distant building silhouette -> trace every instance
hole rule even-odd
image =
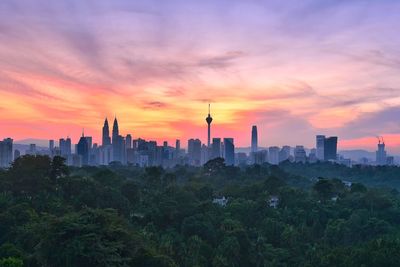
[[[191,165],[195,165],[196,166],[200,165],[201,159],[201,141],[198,139],[192,139],[188,140],[188,157]]]
[[[35,155],[37,154],[36,145],[37,144],[30,144],[29,147],[29,149],[25,151],[26,154],[31,155]]]
[[[379,165],[386,165],[387,163],[387,154],[385,150],[385,143],[379,139],[378,148],[378,150],[376,152],[376,164]]]
[[[336,137],[327,137],[329,138],[325,138],[324,145],[324,160],[328,161],[329,160],[336,160],[337,158],[337,144],[338,138]]]
[[[235,152],[234,139],[232,138],[224,138],[224,156],[226,165],[234,165],[235,163]]]
[[[80,164],[78,164],[82,166],[90,164],[89,163],[89,146],[87,140],[88,140],[84,135],[84,133],[82,133],[82,135],[77,145],[77,155],[81,156],[80,157]]]
[[[125,159],[125,148],[126,144],[125,143],[125,139],[121,136],[119,134],[119,128],[117,118],[115,117],[113,125],[112,138],[112,139],[113,161],[117,162],[124,163]]]
[[[212,141],[213,139],[212,146],[212,154],[211,158],[217,158],[222,156],[221,153],[221,138],[213,138]]]
[[[337,144],[338,138],[335,136],[329,137],[325,137],[325,135],[317,135],[316,138],[316,148],[315,155],[316,159],[323,161],[336,160],[337,158]]]
[[[9,138],[7,138],[2,141],[0,141],[0,168],[8,168],[12,162],[13,160],[13,139]]]
[[[49,140],[49,146],[50,156],[54,156],[54,151],[55,145],[54,140]]]
[[[276,146],[271,146],[273,147],[269,147],[268,154],[268,162],[271,164],[275,165],[279,164],[279,156],[280,148]]]
[[[317,135],[316,138],[316,155],[317,159],[321,161],[325,160],[324,151],[325,140],[325,136],[323,135]]]
[[[255,126],[252,126],[251,141],[251,152],[257,152],[258,150],[258,137],[257,126],[253,125]]]
[[[305,163],[307,159],[307,157],[306,152],[303,146],[298,145],[298,146],[295,147],[294,152],[294,158],[295,162],[300,162]]]
[[[175,158],[179,158],[180,157],[181,143],[179,139],[176,140],[175,149]]]
[[[109,130],[109,126],[107,118],[106,117],[102,131],[102,145],[104,146],[109,145],[111,144],[111,140]]]
[[[128,134],[125,139],[126,147],[126,149],[128,149],[132,148],[132,136],[129,134]]]
[[[250,156],[251,156],[250,160],[251,164],[260,164],[260,165],[266,162],[268,162],[269,155],[268,154],[268,150],[260,150],[256,152],[251,152]]]
[[[289,159],[290,158],[290,154],[291,148],[290,146],[283,146],[280,151],[279,154],[279,162],[281,162]]]
[[[68,161],[71,155],[71,140],[69,137],[65,139],[63,138],[59,139],[60,152],[61,156],[65,158]],[[72,164],[72,159],[70,163]]]
[[[117,118],[115,117],[113,125],[112,136],[112,143],[114,143],[114,142],[119,135],[119,128]]]

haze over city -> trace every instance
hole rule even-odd
[[[376,149],[376,136],[384,136],[388,152],[400,153],[400,130],[398,119],[400,114],[399,37],[397,25],[400,20],[400,2],[387,0],[381,1],[118,1],[22,1],[1,0],[0,8],[0,138],[11,137],[15,140],[30,138],[53,139],[69,135],[77,142],[83,127],[96,143],[101,141],[100,126],[106,117],[112,118],[117,114],[121,133],[158,141],[197,138],[204,142],[208,139],[204,119],[207,112],[207,103],[212,102],[213,132],[215,136],[227,136],[235,138],[235,146],[250,146],[250,130],[252,125],[258,125],[258,142],[260,146],[304,145],[310,147],[315,146],[315,135],[322,134],[339,136],[339,149]]]

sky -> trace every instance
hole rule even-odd
[[[212,110],[212,137],[234,137],[236,146],[250,146],[251,125],[258,125],[259,146],[304,145],[308,147],[315,147],[315,134],[339,135],[339,149],[375,149],[378,135],[384,137],[389,152],[400,154],[400,0],[264,0],[205,0],[199,1],[177,0],[56,0],[0,0],[0,138],[11,137],[17,140],[28,138],[53,139],[70,136],[76,143],[83,129],[97,141],[101,141],[101,128],[106,116],[111,121],[117,116],[121,133],[158,141],[197,138],[205,142],[207,133],[205,120],[209,102]]]

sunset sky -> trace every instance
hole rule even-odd
[[[233,137],[237,146],[249,146],[251,125],[258,125],[259,146],[303,144],[308,147],[314,147],[316,134],[339,135],[341,149],[363,148],[374,150],[377,142],[375,136],[382,135],[385,139],[389,152],[400,154],[400,1],[396,0],[239,0],[172,1],[168,0],[0,0],[0,138],[11,137],[16,140],[28,138],[55,139],[69,135],[76,142],[83,128],[99,142],[101,135],[101,129],[105,116],[111,121],[117,115],[121,133],[159,141],[181,139],[184,145],[187,138],[196,137],[206,141],[206,121],[208,102],[212,104],[212,137]]]

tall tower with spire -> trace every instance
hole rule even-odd
[[[103,146],[110,145],[111,143],[111,141],[109,131],[109,126],[107,118],[106,117],[102,131],[102,144]]]
[[[114,144],[114,141],[118,138],[119,134],[119,130],[117,118],[115,117],[113,125],[112,137],[112,141]]]
[[[207,147],[210,147],[211,131],[211,124],[213,119],[212,118],[210,114],[210,105],[209,103],[208,116],[206,117],[206,121],[208,125],[208,136]]]

